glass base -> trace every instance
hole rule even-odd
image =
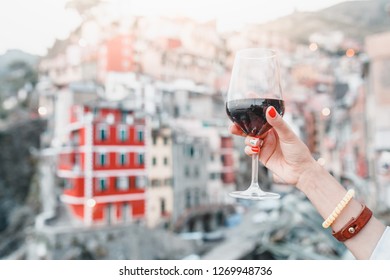
[[[259,190],[255,191],[250,190],[246,190],[244,191],[236,191],[229,193],[229,196],[236,198],[252,200],[259,200],[276,199],[280,199],[280,194],[268,192],[260,191]]]

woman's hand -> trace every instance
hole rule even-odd
[[[305,144],[299,139],[283,119],[277,112],[274,107],[270,106],[266,112],[266,117],[268,122],[273,128],[268,131],[262,139],[247,136],[245,140],[246,145],[245,150],[246,154],[251,155],[259,152],[259,159],[267,168],[273,172],[275,180],[289,184],[296,185],[304,172],[318,165],[311,155],[309,150]],[[242,136],[246,136],[239,127],[234,124],[230,128],[231,133]]]

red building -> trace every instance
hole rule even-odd
[[[135,51],[133,47],[135,40],[134,36],[130,35],[119,35],[105,41],[99,48],[98,63],[98,79],[103,82],[108,72],[130,72],[140,70],[137,68],[137,64],[135,60]]]
[[[231,184],[235,182],[234,162],[233,155],[233,138],[230,136],[221,136],[221,153],[222,167],[223,165],[221,177],[224,184]]]
[[[87,224],[98,223],[105,224],[109,223],[126,222],[136,219],[143,219],[145,215],[145,192],[146,180],[145,157],[145,142],[144,138],[145,122],[144,118],[137,118],[133,112],[121,110],[117,108],[111,108],[96,106],[73,106],[71,114],[71,122],[69,130],[69,145],[61,149],[58,166],[58,176],[64,179],[64,191],[61,200],[68,205],[75,216],[81,219]]]

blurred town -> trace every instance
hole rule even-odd
[[[235,51],[250,47],[265,47],[279,50],[286,110],[284,118],[309,147],[315,159],[332,173],[346,188],[354,187],[358,198],[368,204],[379,218],[390,225],[390,55],[390,1],[378,0],[342,3],[318,12],[293,14],[265,24],[248,24],[239,31],[219,32],[216,21],[201,22],[182,17],[132,16],[131,11],[118,13],[105,1],[70,1],[67,8],[77,10],[84,20],[65,40],[57,40],[44,57],[38,57],[16,50],[10,50],[0,57],[0,258],[5,259],[351,259],[345,248],[321,227],[322,219],[302,194],[291,186],[275,184],[267,170],[260,167],[260,179],[264,187],[283,194],[280,200],[253,202],[232,199],[226,194],[233,190],[246,188],[250,180],[250,160],[243,152],[243,138],[229,134],[224,98],[228,85]]]

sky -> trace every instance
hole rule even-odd
[[[236,29],[248,22],[262,22],[280,17],[289,14],[295,10],[302,11],[313,11],[346,1],[343,0],[225,0],[105,0],[115,2],[120,11],[124,11],[123,7],[130,7],[137,15],[154,15],[158,14],[169,15],[184,15],[198,20],[217,19],[222,29]],[[0,0],[0,55],[8,49],[20,49],[26,52],[38,55],[44,55],[56,38],[63,39],[80,23],[80,17],[76,12],[64,9],[67,0]]]

